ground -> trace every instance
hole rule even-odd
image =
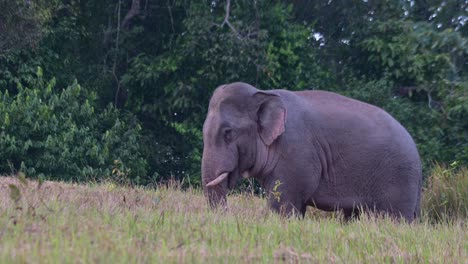
[[[450,223],[430,224],[424,218],[414,224],[396,223],[388,219],[377,219],[371,216],[364,216],[358,221],[343,223],[337,215],[324,214],[310,210],[304,219],[284,219],[268,210],[265,200],[248,194],[237,194],[229,196],[229,211],[210,211],[200,190],[192,189],[183,190],[175,183],[151,189],[124,187],[109,183],[80,185],[55,182],[42,183],[10,177],[0,177],[0,263],[188,263],[273,263],[277,262],[302,263],[466,263],[468,256],[468,237],[465,218]]]

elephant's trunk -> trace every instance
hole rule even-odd
[[[202,161],[202,181],[204,193],[209,203],[210,207],[214,209],[220,207],[227,208],[227,201],[226,197],[228,188],[228,173],[223,173],[217,176],[215,170],[210,164],[206,162],[204,157]]]
[[[221,186],[218,186],[214,187],[206,187],[205,190],[205,197],[207,197],[209,204],[212,209],[215,209],[219,207],[223,208],[227,208],[227,202],[226,195],[227,191],[222,187]]]

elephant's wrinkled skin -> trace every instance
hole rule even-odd
[[[420,200],[422,175],[420,158],[414,142],[406,130],[393,118],[380,108],[330,92],[320,91],[308,91],[294,92],[283,90],[261,91],[246,83],[233,83],[218,87],[212,96],[203,129],[204,146],[202,164],[202,180],[205,194],[212,207],[226,206],[226,194],[229,188],[233,188],[241,176],[256,178],[269,195],[268,201],[271,208],[285,215],[298,214],[304,215],[307,204],[323,210],[342,210],[347,219],[359,208],[389,214],[396,218],[402,217],[411,222],[418,213]]]

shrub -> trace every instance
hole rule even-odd
[[[428,187],[423,191],[422,207],[423,215],[431,221],[437,222],[442,221],[448,221],[458,219],[465,219],[468,215],[468,168],[466,167],[457,168],[455,162],[448,168],[440,165],[436,165],[428,179]]]
[[[140,126],[129,117],[124,118],[120,112],[111,105],[101,111],[95,111],[96,95],[82,88],[76,81],[65,89],[59,90],[55,88],[55,78],[48,82],[42,81],[42,71],[39,67],[36,81],[31,84],[32,88],[26,88],[19,85],[17,94],[11,95],[6,89],[0,89],[0,174],[12,173],[19,169],[29,176],[43,176],[53,179],[80,181],[112,176],[121,180],[137,182],[144,180],[140,177],[146,174],[146,163],[139,151]]]

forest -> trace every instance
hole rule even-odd
[[[192,186],[199,186],[202,149],[202,127],[211,94],[218,85],[236,81],[247,82],[260,89],[317,90],[332,91],[379,106],[387,111],[405,126],[416,141],[426,176],[436,164],[456,169],[468,167],[468,0],[352,0],[348,1],[266,0],[97,0],[13,0],[0,2],[0,132],[0,176],[21,172],[32,178],[80,182],[110,179],[120,183],[150,185],[174,179]]]

